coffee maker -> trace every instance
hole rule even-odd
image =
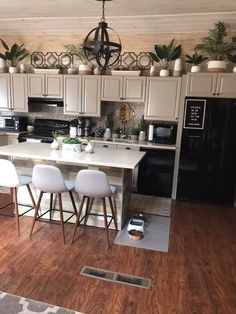
[[[78,120],[78,136],[82,137],[85,136],[86,136],[86,137],[91,135],[91,120],[88,118],[79,117]]]

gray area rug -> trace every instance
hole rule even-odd
[[[169,239],[170,225],[170,218],[166,217],[150,215],[144,215],[148,219],[145,223],[144,237],[140,240],[134,240],[130,239],[127,229],[128,221],[125,225],[122,230],[119,231],[114,241],[115,244],[128,246],[140,248],[165,252],[168,252]]]
[[[33,300],[10,294],[3,292],[0,291],[0,314],[54,314],[52,313],[61,314],[83,314],[80,312],[78,312],[67,309],[52,305]]]

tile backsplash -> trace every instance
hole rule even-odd
[[[33,124],[35,118],[44,119],[55,119],[71,121],[72,120],[79,117],[79,115],[68,115],[63,113],[63,107],[53,107],[42,105],[35,105],[30,105],[28,113],[22,113],[2,112],[1,115],[13,115],[28,116],[29,124]],[[124,124],[121,121],[118,114],[119,110],[124,103],[118,102],[101,102],[101,117],[95,118],[91,118],[92,124],[92,132],[98,127],[106,128],[107,116],[111,116],[114,122],[114,125],[119,126],[123,129]],[[125,134],[129,134],[132,127],[138,127],[138,124],[144,113],[144,104],[138,103],[129,103],[130,108],[133,110],[133,116],[130,120],[125,123]]]

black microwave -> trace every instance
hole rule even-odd
[[[25,131],[27,130],[28,118],[24,116],[0,116],[0,130],[3,131],[14,131],[16,132]]]
[[[175,124],[169,124],[159,123],[154,125],[153,141],[157,143],[168,144],[175,144],[176,142],[177,125]]]

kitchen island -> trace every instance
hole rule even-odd
[[[129,207],[131,190],[132,172],[142,159],[146,153],[138,151],[118,151],[114,149],[105,150],[101,148],[95,148],[95,152],[92,154],[86,154],[84,151],[80,152],[76,152],[59,149],[60,150],[52,150],[49,143],[42,143],[22,142],[24,143],[19,143],[0,147],[0,157],[5,156],[10,158],[16,166],[20,174],[26,174],[31,175],[33,166],[40,163],[47,164],[53,164],[60,168],[66,180],[67,179],[75,179],[77,174],[80,169],[97,169],[103,171],[108,175],[110,183],[116,186],[117,191],[115,197],[115,204],[119,229],[121,228],[125,221]],[[88,221],[88,224],[99,226],[101,225],[100,217],[95,216],[91,216]],[[31,202],[26,199],[28,194],[27,193],[19,193],[19,200],[24,203]],[[49,196],[44,202],[41,209],[46,211],[49,205]],[[100,212],[101,208],[99,201],[96,201],[94,207],[95,211]],[[66,209],[69,209],[70,203],[64,195],[65,201],[64,201]],[[76,194],[77,206],[81,198]],[[38,191],[33,188],[36,199],[38,195]]]

